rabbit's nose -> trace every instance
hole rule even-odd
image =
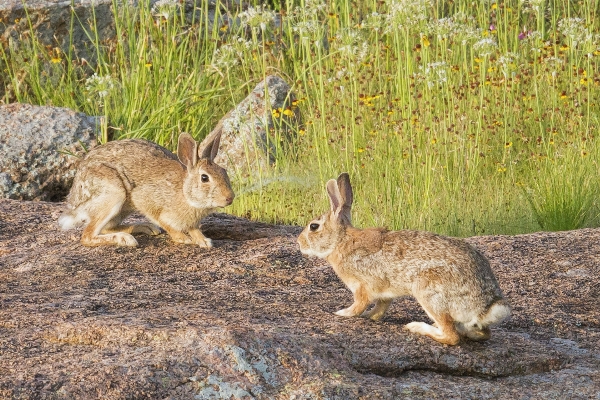
[[[226,205],[231,205],[233,201],[233,197],[228,197],[225,199]]]

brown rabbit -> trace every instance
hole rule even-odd
[[[377,321],[382,317],[395,297],[413,295],[431,319],[435,322],[433,326],[423,322],[411,322],[404,327],[409,331],[428,336],[441,343],[452,345],[458,344],[462,335],[474,340],[487,340],[491,336],[489,327],[499,323],[510,315],[510,308],[504,298],[486,258],[474,248],[461,239],[446,237],[427,232],[406,230],[390,231],[382,228],[356,229],[351,224],[351,210],[353,195],[348,174],[343,172],[337,179],[328,181],[326,186],[331,206],[331,211],[310,222],[300,235],[298,241],[302,253],[326,259],[339,277],[354,294],[354,302],[350,307],[337,311],[336,315],[352,317],[361,315],[371,303],[375,303],[373,309],[362,315]]]
[[[213,162],[219,149],[220,134],[200,153],[196,142],[187,132],[179,135],[177,156],[159,145],[140,139],[114,141],[92,149],[80,163],[70,192],[67,199],[70,209],[59,218],[59,225],[65,230],[86,224],[81,239],[82,244],[89,246],[113,244],[124,246],[137,246],[137,242],[131,233],[160,234],[159,226],[164,229],[176,243],[195,244],[204,247],[212,247],[211,240],[203,235],[199,228],[199,221],[217,207],[224,207],[232,203],[234,197],[227,171]],[[123,219],[136,209],[152,222],[133,225],[122,225]]]

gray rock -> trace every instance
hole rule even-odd
[[[116,34],[113,5],[113,0],[28,0],[24,2],[20,0],[2,0],[0,4],[0,41],[5,42],[12,38],[12,43],[17,43],[21,37],[30,35],[32,30],[43,45],[58,47],[67,52],[71,43],[76,56],[86,58],[88,62],[94,62],[96,55],[93,49],[94,42],[89,39],[97,36],[100,43],[115,39]],[[182,2],[174,0],[150,0],[149,5],[157,9],[170,3],[176,3],[175,7],[180,7],[186,14],[186,21],[204,21],[201,14],[204,9],[204,1],[192,0],[186,0]],[[212,30],[217,4],[217,0],[210,0],[207,7],[208,15],[208,27]],[[233,7],[240,2],[233,0],[218,2],[222,14],[228,11],[222,6]],[[127,3],[136,6],[147,2],[136,0],[117,0],[117,4]],[[70,34],[71,25],[74,29]]]
[[[116,33],[114,25],[112,7],[112,0],[73,0],[73,6],[71,0],[29,0],[25,2],[21,0],[5,0],[0,3],[0,32],[0,39],[5,42],[11,39],[14,44],[23,37],[30,35],[32,30],[43,45],[59,47],[64,51],[68,51],[71,40],[77,56],[81,56],[89,59],[94,52],[88,51],[93,45],[88,34],[92,32],[90,22],[94,20],[97,34],[100,41],[114,37]],[[72,36],[69,33],[72,24],[73,28]]]
[[[59,200],[67,194],[75,173],[75,165],[86,150],[96,145],[99,124],[96,117],[90,117],[65,108],[37,106],[15,103],[0,107],[0,197],[15,199],[40,200]]]
[[[138,235],[139,248],[81,247],[78,232],[60,231],[56,222],[65,204],[0,199],[0,399],[86,399],[90,398],[217,399],[598,399],[600,388],[600,229],[508,236],[473,237],[467,240],[487,256],[513,310],[512,317],[493,329],[491,340],[482,343],[466,341],[450,347],[402,329],[410,321],[429,321],[426,314],[413,298],[396,299],[382,321],[337,317],[332,312],[351,303],[353,297],[324,260],[301,256],[296,240],[300,227],[268,225],[218,213],[204,220],[201,227],[214,239],[212,249],[173,244],[165,233],[157,236]],[[556,262],[573,260],[589,268],[589,275],[566,279],[556,273],[563,270]],[[140,221],[142,217],[132,216],[128,222]],[[557,249],[551,256],[546,249]]]
[[[291,105],[296,99],[289,86],[284,80],[276,76],[267,76],[265,80],[259,83],[243,101],[220,120],[215,128],[202,142],[199,147],[204,148],[221,131],[220,151],[215,161],[227,169],[233,177],[237,174],[246,176],[258,167],[263,168],[275,162],[276,153],[282,146],[286,146],[292,134],[292,129],[302,124],[299,108]],[[281,119],[282,128],[279,135],[275,133],[274,119]],[[280,117],[274,117],[271,110],[279,110]],[[286,109],[294,114],[289,116],[284,113]]]

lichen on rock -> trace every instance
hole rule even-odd
[[[14,103],[0,107],[0,197],[15,199],[57,201],[65,197],[69,190],[76,171],[75,166],[86,151],[95,146],[99,132],[99,119],[66,108],[38,106]]]

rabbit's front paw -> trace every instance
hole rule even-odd
[[[208,248],[212,248],[213,246],[212,241],[211,239],[204,236],[200,230],[191,230],[189,233],[192,238],[194,244],[196,244],[201,247]]]
[[[212,240],[208,238],[205,237],[201,240],[194,240],[194,243],[200,246],[201,247],[207,248],[211,248],[213,247]]]
[[[138,246],[138,243],[136,239],[131,235],[127,233],[121,232],[117,233],[114,233],[113,236],[114,243],[119,246],[123,246],[134,247]]]
[[[194,242],[191,238],[186,235],[182,233],[177,233],[179,234],[170,234],[171,238],[175,243],[182,244],[194,244]]]
[[[345,308],[338,311],[334,313],[336,315],[346,317],[352,317],[356,315],[350,306],[349,308]]]

